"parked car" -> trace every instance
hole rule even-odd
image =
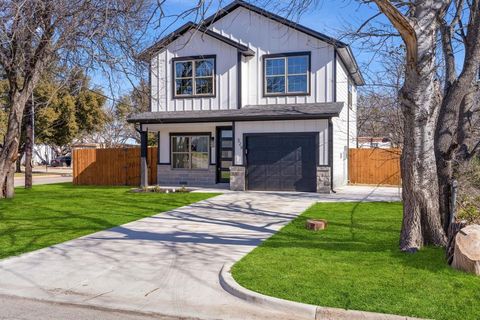
[[[61,167],[65,166],[70,167],[71,165],[71,156],[61,156],[56,158],[51,161],[51,166],[56,167]]]

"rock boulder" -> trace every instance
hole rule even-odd
[[[454,255],[452,265],[456,269],[475,274],[480,276],[480,225],[469,225],[458,232],[455,239],[455,244]]]

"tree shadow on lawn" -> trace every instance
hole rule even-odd
[[[372,210],[363,211],[362,205],[367,205],[371,207],[386,205],[393,205],[390,203],[360,203],[344,203],[353,206],[348,210],[336,210],[327,203],[318,204],[319,208],[325,207],[325,209],[308,209],[306,213],[295,220],[268,241],[262,244],[262,248],[285,249],[307,249],[319,251],[319,255],[325,258],[335,257],[335,252],[339,252],[339,256],[350,255],[353,260],[356,252],[365,259],[370,259],[374,262],[380,260],[396,265],[436,273],[446,271],[453,271],[452,275],[457,273],[449,267],[444,258],[444,253],[441,248],[427,247],[414,254],[408,254],[400,251],[399,244],[401,217],[401,213],[396,217],[390,214],[385,217],[372,217]],[[328,222],[327,229],[318,232],[306,230],[305,225],[306,221],[313,218],[326,218]],[[371,254],[371,258],[365,258],[367,254]],[[320,253],[329,252],[326,256]]]
[[[70,184],[60,184],[46,187],[39,186],[31,190],[19,190],[16,198],[0,201],[0,259],[13,255],[35,250],[129,222],[189,204],[195,201],[202,200],[206,196],[185,194],[136,194],[130,193],[123,187],[116,188],[100,187],[74,187]]]

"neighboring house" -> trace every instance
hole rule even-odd
[[[55,151],[51,146],[43,144],[36,144],[33,146],[32,159],[32,164],[35,165],[39,165],[50,164],[51,160],[52,160],[56,157],[56,153]],[[23,155],[21,162],[24,166],[25,164],[25,155]]]
[[[357,86],[363,85],[364,81],[349,47],[344,43],[242,1],[235,1],[208,19],[200,26],[188,23],[143,52],[140,57],[150,63],[151,111],[132,116],[128,121],[138,124],[142,134],[142,186],[147,183],[146,152],[147,132],[157,132],[159,140],[158,183],[166,185],[213,185],[217,183],[229,183],[232,190],[286,190],[328,192],[333,188],[345,185],[348,179],[348,147],[356,144],[356,112]]]
[[[394,146],[393,145],[390,139],[385,137],[358,137],[357,142],[358,148],[391,148]]]

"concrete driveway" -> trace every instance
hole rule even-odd
[[[390,188],[384,190],[358,187],[350,188],[328,196],[300,193],[258,193],[254,192],[228,193],[162,214],[140,220],[51,247],[0,261],[0,294],[58,302],[132,311],[141,313],[210,319],[299,319],[294,315],[276,314],[274,310],[264,309],[229,295],[219,285],[218,274],[223,264],[239,259],[295,217],[317,201],[398,200],[398,191]]]

